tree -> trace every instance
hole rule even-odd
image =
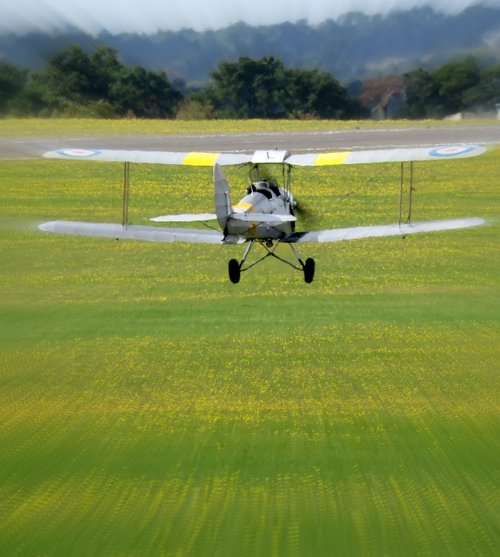
[[[314,117],[336,119],[342,119],[366,116],[367,112],[358,101],[351,98],[346,90],[330,73],[313,70],[289,70],[290,96],[295,106],[292,112],[298,114],[308,114]]]
[[[289,69],[279,60],[272,57],[265,57],[259,60],[243,57],[236,62],[222,62],[217,70],[212,73],[213,84],[205,91],[205,100],[209,100],[219,110],[219,114],[230,115],[241,118],[275,118],[308,116],[326,118],[343,118],[366,115],[365,111],[358,102],[350,98],[345,88],[329,73],[317,70]]]
[[[179,91],[172,86],[164,72],[147,71],[140,67],[128,68],[118,60],[116,51],[108,47],[100,47],[89,55],[78,46],[74,46],[60,52],[50,60],[45,69],[34,75],[27,89],[28,96],[25,103],[32,113],[44,115],[60,115],[87,117],[113,117],[133,114],[140,117],[157,118],[172,116],[176,105],[182,97]]]
[[[28,77],[28,71],[20,69],[13,65],[2,61],[0,61],[0,114],[5,114],[8,110],[10,105],[21,93],[26,85]]]
[[[137,66],[123,72],[111,87],[110,96],[119,116],[132,114],[137,117],[154,118],[172,117],[176,106],[182,99],[180,92],[172,87],[164,72],[148,71],[141,67]]]
[[[482,74],[475,60],[470,57],[462,61],[449,63],[431,72],[421,69],[407,74],[407,106],[406,115],[411,118],[442,117],[470,108],[489,97],[486,89],[492,93],[497,83],[495,77],[495,72],[488,74]],[[491,79],[489,85],[485,84]]]
[[[466,105],[470,107],[476,107],[488,110],[490,109],[500,102],[500,65],[481,72],[481,80],[473,87],[464,92],[463,96],[463,100]]]
[[[78,46],[73,46],[60,52],[51,59],[45,71],[40,74],[39,78],[46,86],[52,101],[56,103],[63,99],[81,104],[90,98],[95,99],[95,68],[89,56]]]
[[[118,59],[116,50],[106,46],[101,46],[90,57],[90,61],[93,69],[92,74],[93,83],[92,94],[99,99],[104,99],[109,97],[111,88],[118,78],[122,75],[126,68]]]
[[[406,116],[413,119],[432,117],[442,117],[443,111],[439,94],[439,84],[433,76],[426,70],[420,68],[406,75],[407,81],[407,86],[406,93],[407,97]]]
[[[481,78],[479,69],[473,58],[469,58],[460,62],[454,62],[446,64],[433,72],[432,74],[438,85],[441,104],[445,114],[455,113],[463,110],[469,108],[465,101],[467,91],[476,87],[479,83]]]
[[[284,116],[284,67],[282,62],[272,57],[265,57],[259,60],[255,60],[248,57],[242,57],[236,62],[220,62],[218,70],[212,71],[213,86],[210,93],[214,100],[216,106],[226,112],[240,118],[276,118]]]

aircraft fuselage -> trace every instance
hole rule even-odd
[[[251,239],[280,239],[293,233],[295,229],[295,223],[293,210],[296,205],[292,195],[288,190],[278,187],[275,183],[268,181],[253,182],[247,190],[247,194],[237,204],[232,207],[232,212],[228,219],[226,227],[228,235],[242,236]],[[291,218],[283,222],[272,216]],[[252,221],[252,214],[259,215],[258,219]],[[262,222],[263,215],[269,215],[269,219]]]

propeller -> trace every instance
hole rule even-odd
[[[294,213],[301,217],[302,218],[306,218],[306,219],[312,216],[312,212],[311,211],[303,201],[299,201],[294,197],[296,204],[294,208]]]
[[[317,212],[313,210],[302,200],[298,200],[294,197],[296,204],[294,209],[294,213],[300,220],[301,228],[314,228],[316,224],[317,218]]]

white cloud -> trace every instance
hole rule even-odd
[[[183,0],[173,3],[162,0],[121,0],[115,1],[89,0],[0,0],[0,31],[25,31],[33,29],[49,30],[62,28],[68,24],[92,33],[105,29],[113,33],[124,32],[139,32],[150,33],[160,30],[176,30],[182,28],[217,29],[242,20],[253,25],[305,19],[314,24],[350,11],[361,11],[368,14],[385,13],[393,9],[402,9],[429,4],[429,0],[338,0],[334,3],[330,0],[238,0]],[[435,9],[455,14],[479,0],[433,0],[432,5]],[[483,0],[483,4],[500,6],[500,0]]]

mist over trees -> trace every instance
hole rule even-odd
[[[477,3],[464,10],[451,14],[445,14],[436,7],[422,6],[407,10],[397,8],[384,15],[379,14],[347,13],[335,20],[328,20],[314,26],[305,21],[287,22],[271,25],[253,26],[242,22],[216,30],[196,31],[189,29],[174,31],[162,31],[154,34],[128,33],[113,34],[104,31],[95,36],[73,27],[51,33],[36,31],[25,34],[8,33],[0,34],[0,57],[13,64],[35,70],[41,70],[48,60],[62,50],[77,43],[88,53],[103,45],[108,45],[119,53],[120,59],[125,65],[164,70],[171,79],[181,78],[191,85],[205,86],[209,81],[211,72],[224,60],[234,61],[244,56],[256,59],[271,55],[279,59],[288,67],[305,69],[316,68],[329,73],[344,84],[356,79],[376,78],[389,74],[403,74],[421,66],[427,69],[434,69],[449,61],[463,58],[468,54],[489,59],[494,64],[500,60],[500,7],[493,7],[490,2],[488,6]]]
[[[500,95],[500,9],[477,4],[450,16],[428,6],[371,16],[361,13],[350,13],[314,26],[302,21],[255,27],[242,23],[214,31],[197,32],[187,29],[144,35],[130,33],[89,35],[77,29],[68,29],[63,33],[34,32],[23,35],[12,33],[0,35],[0,115],[53,117],[230,118],[349,118],[376,117],[439,118],[470,109],[493,111]]]

